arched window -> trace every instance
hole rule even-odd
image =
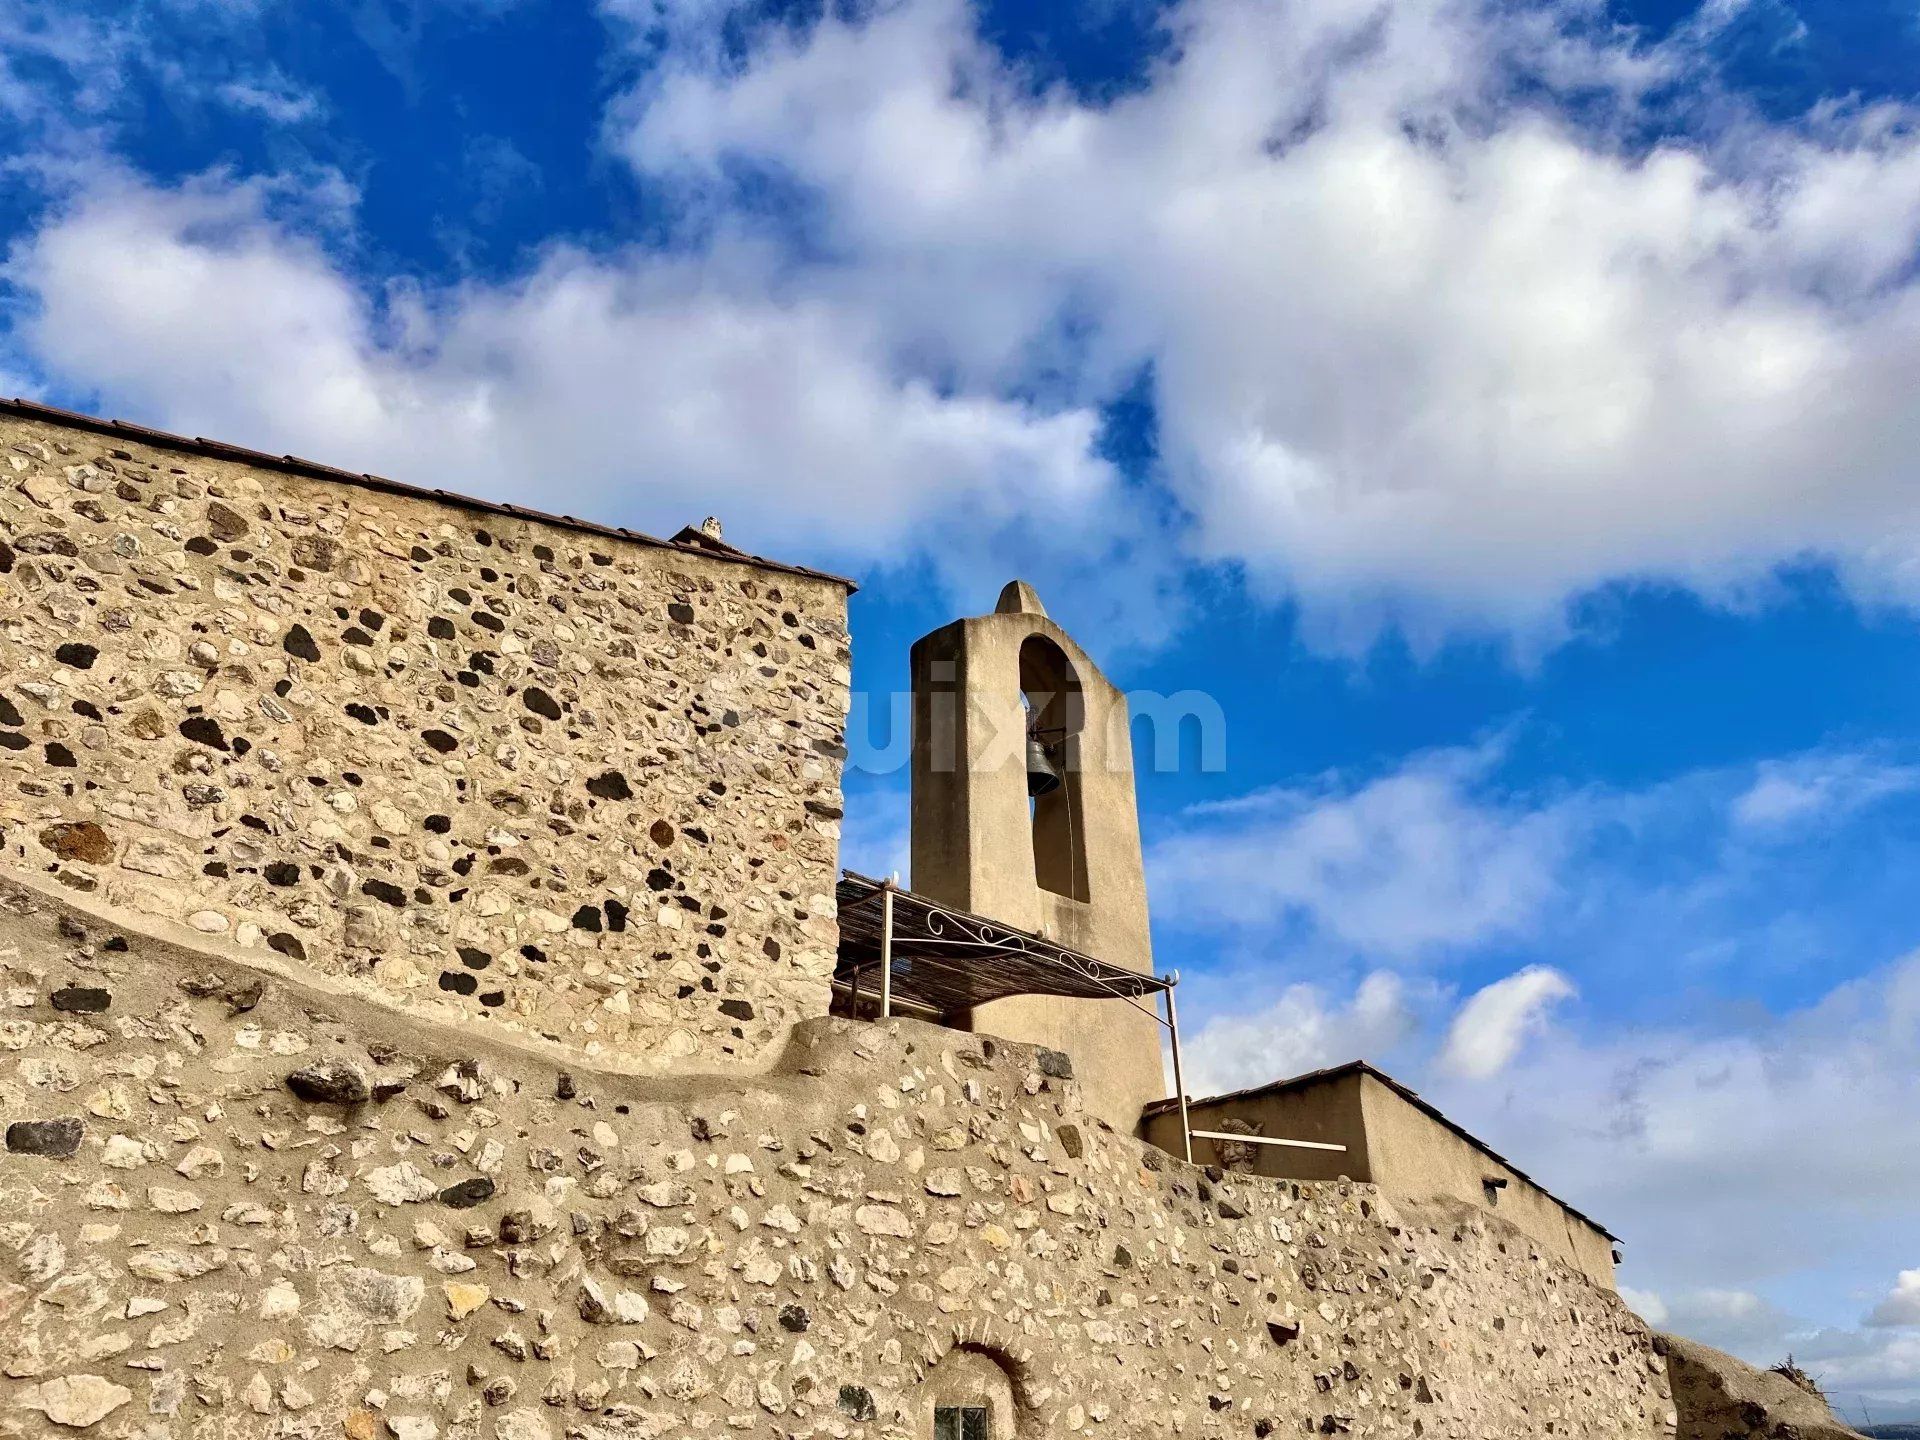
[[[1004,1357],[995,1351],[965,1344],[949,1352],[929,1372],[914,1403],[920,1417],[915,1434],[935,1440],[1016,1440],[1026,1428],[1021,1425],[1021,1405]]]
[[[1040,888],[1083,902],[1089,898],[1084,836],[1084,799],[1082,787],[1082,733],[1085,723],[1085,699],[1077,676],[1065,652],[1047,636],[1033,635],[1022,644],[1019,658],[1021,686],[1027,709],[1030,796],[1035,877]]]

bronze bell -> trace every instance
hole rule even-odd
[[[1038,798],[1059,789],[1063,781],[1057,765],[1045,743],[1035,735],[1028,735],[1026,745],[1027,788],[1030,798]]]

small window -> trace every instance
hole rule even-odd
[[[935,1409],[934,1440],[989,1440],[989,1410],[983,1406],[970,1406],[954,1407],[942,1406]]]

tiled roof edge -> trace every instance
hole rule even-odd
[[[1558,1196],[1525,1171],[1450,1118],[1422,1096],[1367,1061],[1362,1059],[1211,1097],[1188,1098],[1188,1108],[1245,1100],[1341,1079],[1354,1074],[1370,1076],[1461,1139],[1561,1206],[1566,1212],[1594,1229],[1609,1241],[1620,1242],[1620,1238],[1590,1216]],[[1177,1096],[1148,1103],[1143,1109],[1143,1118],[1178,1110]]]
[[[357,473],[290,455],[278,456],[221,441],[179,435],[134,423],[91,416],[22,398],[0,398],[0,412],[213,459],[227,460],[296,475],[437,502],[479,512],[535,522],[715,560],[805,577],[845,587],[850,594],[858,588],[855,581],[837,574],[772,560],[727,546],[719,547],[665,540],[641,532],[474,497],[442,489],[429,489],[367,473]]]

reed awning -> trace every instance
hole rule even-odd
[[[1168,990],[1168,980],[1131,971],[1057,945],[1040,936],[941,905],[911,891],[849,871],[844,872],[837,888],[840,939],[835,981],[873,995],[881,990],[882,953],[891,950],[890,989],[892,999],[948,1015],[1016,995],[1048,995],[1072,998],[1138,1000]]]

